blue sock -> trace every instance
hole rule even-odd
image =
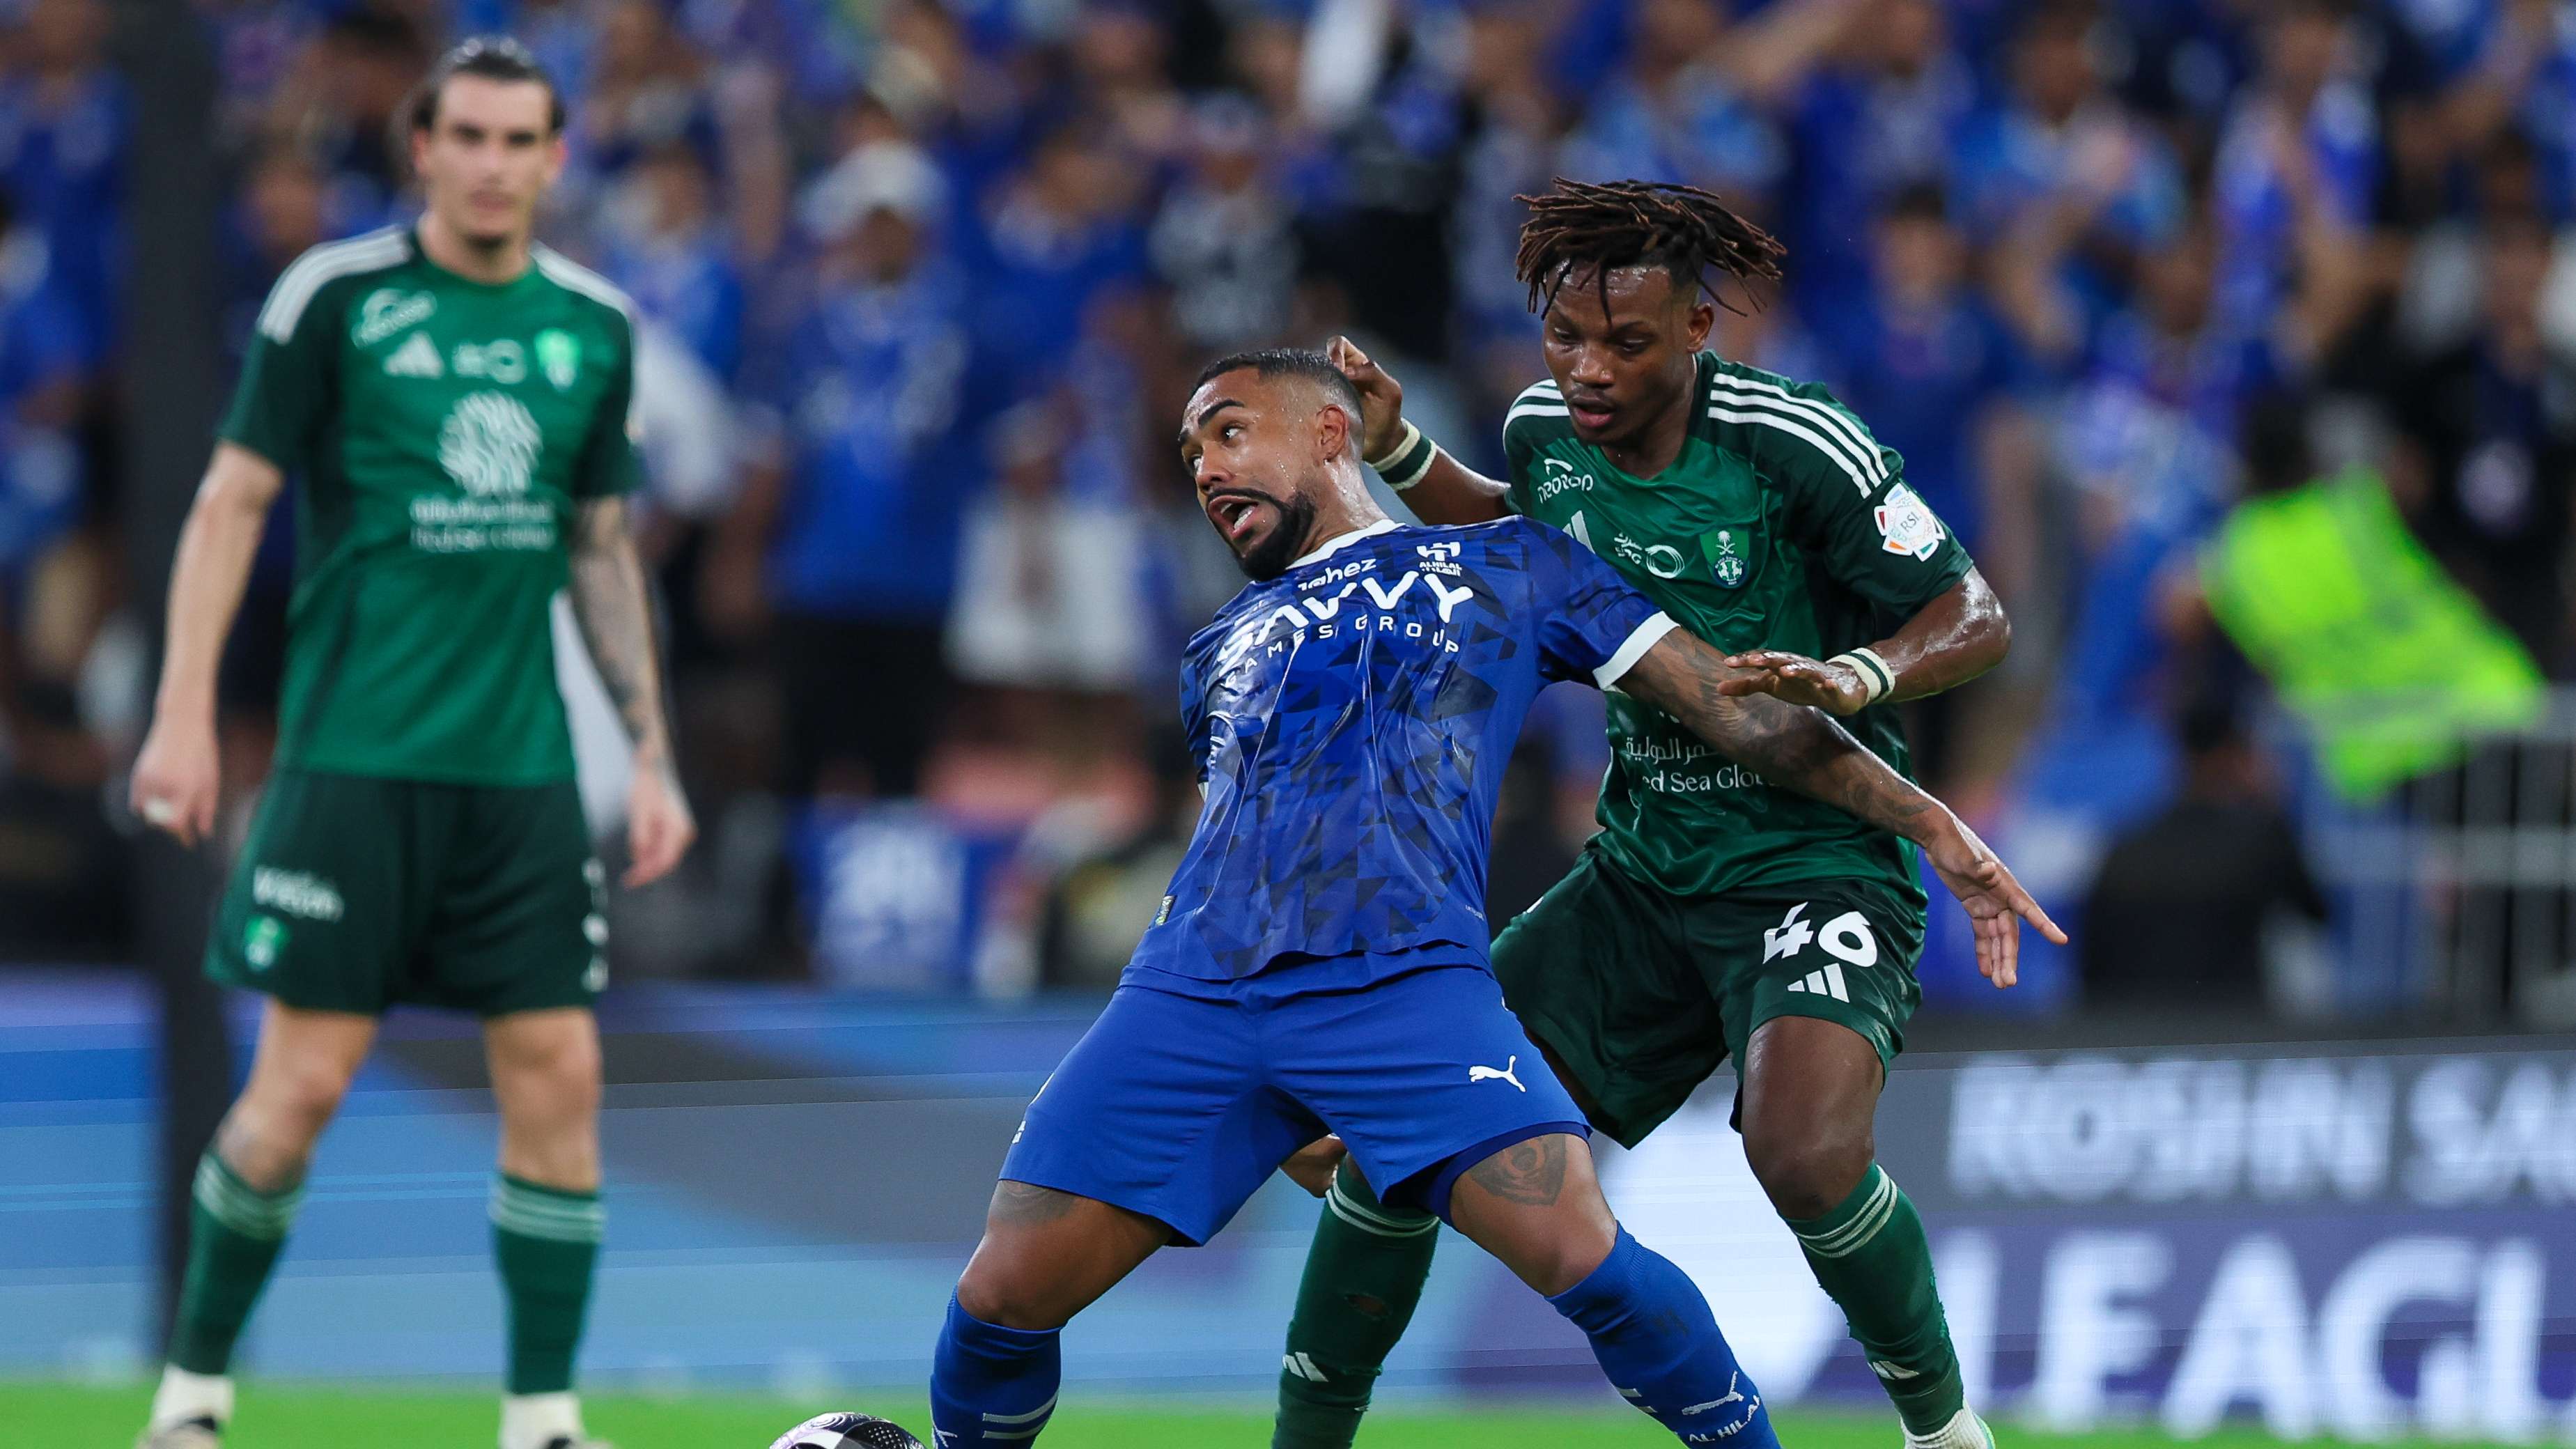
[[[935,1443],[942,1449],[975,1449],[979,1446],[1021,1446],[1035,1440],[1053,1412],[1061,1376],[1060,1329],[1020,1330],[987,1323],[964,1311],[953,1296],[936,1350],[930,1392]]]
[[[1699,1289],[1675,1264],[1639,1244],[1622,1226],[1609,1257],[1583,1281],[1548,1301],[1588,1335],[1598,1362],[1620,1394],[1689,1444],[1727,1445],[1729,1449],[1779,1449],[1779,1442],[1755,1386],[1739,1367]]]

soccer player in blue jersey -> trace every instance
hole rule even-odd
[[[930,1396],[938,1449],[1028,1444],[1054,1411],[1061,1327],[1164,1244],[1206,1242],[1284,1161],[1318,1192],[1344,1147],[1380,1200],[1429,1210],[1493,1253],[1586,1333],[1611,1383],[1685,1443],[1776,1447],[1767,1413],[1690,1278],[1621,1230],[1594,1179],[1584,1117],[1504,1004],[1488,965],[1484,898],[1490,823],[1503,771],[1530,700],[1550,680],[1586,678],[1660,706],[1741,764],[1917,841],[1974,918],[1982,950],[2010,956],[2021,916],[2054,931],[2008,871],[1965,826],[1819,712],[1763,695],[1588,551],[1556,529],[1515,517],[1471,528],[1401,528],[1378,512],[1361,481],[1358,392],[1320,352],[1277,350],[1228,357],[1202,374],[1179,441],[1205,511],[1254,581],[1188,644],[1181,702],[1206,801],[1196,834],[1111,1003],[1030,1105],[938,1343]]]

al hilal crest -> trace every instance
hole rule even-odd
[[[1747,575],[1747,565],[1736,544],[1736,537],[1731,530],[1720,530],[1714,535],[1717,552],[1712,561],[1712,569],[1717,582],[1726,588],[1737,588],[1743,584]]]

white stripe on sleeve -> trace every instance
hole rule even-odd
[[[1605,663],[1595,670],[1594,677],[1597,687],[1606,690],[1611,688],[1635,666],[1653,646],[1679,626],[1667,613],[1659,611],[1638,626]]]

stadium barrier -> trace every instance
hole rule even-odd
[[[2541,717],[2526,729],[2478,744],[2458,764],[2408,781],[2382,800],[2355,805],[2319,784],[2302,792],[2300,817],[2312,864],[2338,900],[2337,963],[2357,980],[2390,983],[2397,998],[2421,1002],[2451,1020],[2482,1023],[2508,1019],[2530,1028],[2576,1028],[2576,690],[2553,690]]]

